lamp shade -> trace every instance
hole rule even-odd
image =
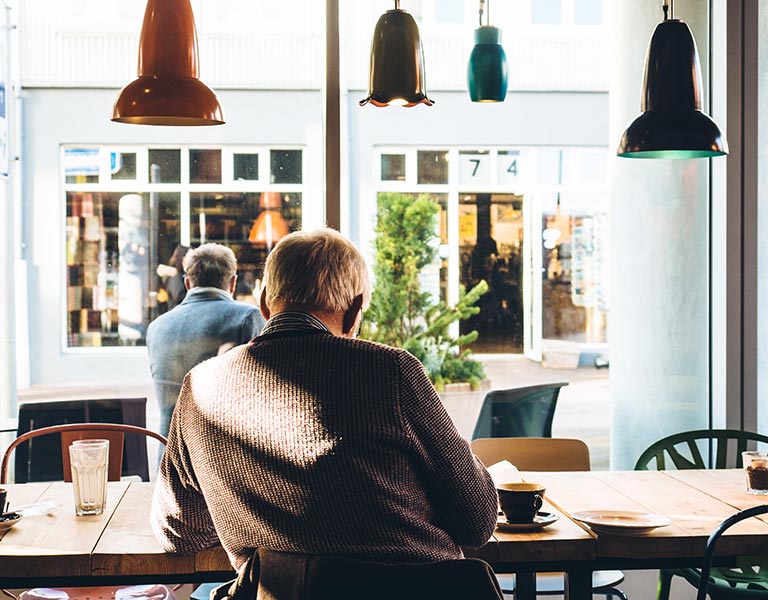
[[[507,94],[508,78],[508,64],[505,52],[501,42],[501,30],[491,26],[482,26],[475,30],[475,45],[471,53],[468,66],[468,87],[470,98],[473,102],[503,102]]]
[[[687,23],[676,19],[662,21],[655,29],[647,50],[641,104],[642,113],[627,128],[620,139],[617,155],[632,158],[658,158],[669,159],[710,157],[728,154],[727,141],[715,122],[701,110],[701,92],[702,84],[698,55],[694,39]]]
[[[375,28],[371,47],[368,97],[360,101],[361,106],[369,103],[380,107],[392,105],[413,106],[422,103],[430,106],[434,103],[426,96],[424,80],[424,60],[418,27],[412,16],[403,10],[398,8],[388,11],[380,17]]]
[[[148,0],[139,45],[138,78],[123,88],[113,106],[112,121],[136,124],[184,126],[215,125],[224,123],[221,107],[215,93],[198,78],[198,46],[194,18],[189,0]]]
[[[260,200],[260,208],[263,209],[254,222],[249,234],[248,240],[253,244],[265,246],[270,250],[276,242],[289,233],[288,225],[278,209],[282,207],[282,202],[280,192],[262,192]]]

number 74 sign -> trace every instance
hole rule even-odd
[[[509,185],[519,183],[521,175],[521,156],[519,151],[499,151],[496,157],[496,181],[493,180],[493,157],[490,153],[470,152],[459,152],[459,176],[460,184],[495,184]]]

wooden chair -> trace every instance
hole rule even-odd
[[[481,438],[470,441],[471,449],[484,465],[489,466],[506,459],[521,470],[536,471],[590,471],[590,456],[588,446],[579,439],[540,437],[517,437],[515,438]],[[614,597],[626,600],[627,596],[617,587],[624,579],[624,575],[621,571],[608,570],[593,572],[592,588],[594,594],[603,594],[607,598]],[[537,595],[564,595],[564,573],[536,573],[536,587]],[[513,595],[516,583],[514,575],[499,574],[497,578],[504,593]]]
[[[560,389],[568,384],[568,382],[559,382],[502,390],[491,390],[486,395],[471,439],[503,437],[551,437],[553,420]]]
[[[642,452],[635,465],[635,470],[696,469],[714,468],[718,469],[743,467],[741,452],[747,450],[750,444],[768,443],[768,436],[752,432],[738,430],[716,429],[714,430],[695,430],[677,433],[658,440]],[[674,576],[683,577],[694,586],[699,586],[700,574],[698,570],[689,568],[660,569],[656,600],[669,600],[672,580]],[[729,570],[719,570],[709,583],[709,593],[714,598],[742,597],[733,595],[733,589],[740,577]],[[753,584],[756,588],[758,577],[762,580],[764,589],[761,593],[764,597],[768,597],[768,575],[757,570]]]
[[[11,455],[16,448],[32,439],[49,435],[60,434],[60,442],[62,470],[60,474],[66,482],[71,481],[71,473],[68,448],[74,440],[83,439],[110,439],[110,449],[108,475],[108,481],[119,481],[122,474],[123,448],[125,434],[129,433],[154,438],[164,445],[168,442],[165,437],[153,431],[143,428],[130,425],[107,423],[75,423],[34,429],[19,436],[9,445],[4,454],[0,466],[0,484],[8,483],[8,468]]]
[[[722,580],[724,573],[731,584],[731,589],[710,594],[713,600],[744,598],[768,598],[768,581],[764,575],[750,567],[746,568],[726,569],[717,569],[718,579]],[[768,513],[768,505],[761,505],[745,509],[725,519],[713,532],[708,539],[705,549],[703,562],[697,585],[698,589],[697,600],[706,600],[710,584],[710,576],[713,570],[712,564],[717,542],[724,532],[733,525],[748,518]]]
[[[164,436],[144,428],[124,424],[102,423],[73,423],[31,430],[17,437],[5,451],[0,466],[0,484],[8,484],[8,468],[11,455],[20,445],[42,436],[52,436],[59,435],[63,470],[60,474],[65,481],[71,481],[71,473],[68,448],[75,439],[110,439],[110,448],[108,474],[108,481],[120,481],[124,440],[126,434],[144,435],[145,443],[147,438],[154,438],[164,445],[168,442]],[[117,600],[121,598],[133,600],[176,600],[175,594],[166,585],[149,585],[96,587],[48,588],[35,588],[21,592],[18,600]],[[15,597],[11,593],[5,590],[8,595]]]

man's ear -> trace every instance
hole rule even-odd
[[[229,284],[229,291],[230,295],[234,296],[235,290],[236,288],[237,276],[236,274],[231,277]]]
[[[185,276],[183,281],[186,289],[188,291],[192,288],[191,283],[189,278]]]
[[[266,288],[263,288],[260,295],[260,309],[263,316],[265,320],[269,318],[271,313],[266,300]]]
[[[362,309],[363,302],[363,298],[362,294],[355,297],[347,310],[344,312],[342,326],[342,331],[344,335],[354,332],[358,317]]]

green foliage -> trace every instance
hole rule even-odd
[[[485,377],[482,363],[471,358],[469,349],[461,350],[476,340],[478,335],[476,331],[454,338],[448,333],[450,324],[478,313],[480,309],[475,304],[488,289],[487,282],[481,281],[466,294],[462,288],[458,303],[452,306],[434,300],[430,294],[421,291],[419,277],[421,270],[435,260],[439,241],[436,231],[439,206],[426,195],[413,196],[397,193],[379,194],[376,232],[374,273],[375,281],[371,304],[365,316],[361,337],[407,349],[421,361],[437,389],[441,390],[446,383],[468,382],[475,390]]]

